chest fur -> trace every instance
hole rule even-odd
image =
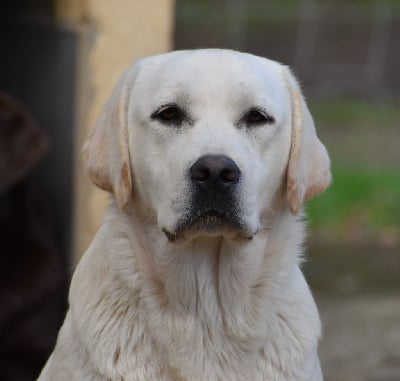
[[[276,309],[276,304],[272,300],[268,308],[262,311],[263,319],[256,325],[250,327],[247,321],[241,321],[240,317],[225,317],[218,307],[209,308],[206,316],[199,301],[197,306],[201,312],[177,312],[158,308],[142,294],[133,295],[128,309],[126,296],[118,295],[111,298],[121,302],[102,308],[103,303],[94,303],[89,314],[90,318],[85,327],[81,326],[80,330],[86,332],[83,345],[90,354],[90,367],[95,369],[107,379],[118,380],[211,380],[302,380],[303,367],[307,357],[317,338],[317,332],[312,332],[311,328]],[[312,334],[315,338],[308,340],[303,339]],[[90,302],[86,305],[90,310]]]

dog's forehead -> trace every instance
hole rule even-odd
[[[282,74],[282,66],[277,62],[249,54],[226,50],[210,49],[208,50],[180,51],[147,58],[142,62],[142,70],[139,81],[145,90],[160,98],[167,98],[171,96],[179,97],[183,94],[190,97],[192,95],[197,98],[203,96],[208,98],[213,97],[227,98],[262,97],[273,99],[282,104],[283,99],[287,94]]]

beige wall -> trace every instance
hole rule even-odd
[[[171,49],[174,17],[174,0],[58,0],[56,11],[60,21],[77,30],[80,36],[80,44],[77,104],[78,108],[75,155],[74,216],[73,229],[74,233],[73,254],[73,262],[76,263],[89,244],[99,226],[107,200],[107,194],[90,183],[87,177],[83,172],[80,152],[85,138],[94,124],[97,116],[102,105],[110,94],[120,74],[135,58],[165,52]]]

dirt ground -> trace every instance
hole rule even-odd
[[[320,313],[323,326],[323,335],[319,350],[325,381],[400,381],[400,271],[399,262],[400,246],[385,247],[372,242],[361,246],[355,245],[331,244],[315,245],[315,239],[309,247],[309,255],[304,265],[306,276],[313,290]]]
[[[324,328],[324,335],[320,345],[320,355],[325,381],[400,381],[400,294],[389,296],[370,296],[364,297],[356,296],[346,299],[335,299],[317,298],[319,308]]]

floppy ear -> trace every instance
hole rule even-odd
[[[299,86],[295,78],[288,68],[284,67],[284,76],[287,83],[291,99],[292,115],[291,121],[292,125],[291,144],[287,176],[287,197],[290,209],[293,214],[298,213],[304,201],[325,190],[331,181],[330,162],[328,154],[325,147],[318,138],[316,132],[313,119],[303,97]]]
[[[136,77],[136,71],[135,66],[126,71],[119,80],[111,96],[103,107],[97,120],[94,129],[84,145],[83,150],[84,165],[92,182],[102,189],[114,194],[116,200],[119,207],[123,208],[129,200],[132,190],[132,175],[129,155],[128,138],[128,112],[130,92]]]

